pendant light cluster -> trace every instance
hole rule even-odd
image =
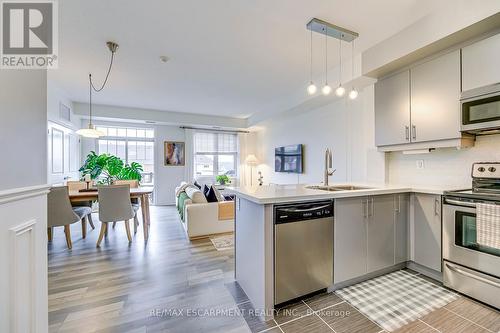
[[[346,93],[345,89],[342,85],[342,41],[351,42],[352,50],[352,75],[354,72],[354,39],[358,37],[357,33],[341,28],[321,20],[314,18],[307,25],[307,27],[310,31],[310,81],[307,89],[308,95],[313,95],[317,93],[317,88],[312,79],[313,75],[313,31],[324,35],[325,47],[325,83],[321,90],[322,94],[326,96],[331,94],[332,90],[328,82],[328,37],[332,37],[339,40],[339,82],[338,86],[335,90],[335,94],[339,97],[341,97]],[[356,99],[358,95],[358,91],[353,87],[349,94],[348,93],[350,99]]]

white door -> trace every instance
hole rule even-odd
[[[51,184],[61,184],[68,180],[78,180],[79,176],[78,170],[80,167],[80,138],[72,129],[50,122],[49,121],[48,130],[48,182]]]

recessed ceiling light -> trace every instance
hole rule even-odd
[[[163,55],[159,57],[160,61],[164,63],[168,62],[169,60],[170,59],[166,56]]]

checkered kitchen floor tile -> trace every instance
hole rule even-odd
[[[398,271],[385,275],[351,286],[335,291],[339,296],[354,306],[362,313],[388,331],[392,331],[421,317],[434,310],[444,306],[460,297],[456,294],[446,289],[417,276],[404,271]]]

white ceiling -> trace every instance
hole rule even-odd
[[[108,40],[114,40],[120,44],[112,74],[105,91],[93,96],[93,103],[170,111],[243,117],[260,112],[270,112],[280,108],[290,107],[301,98],[306,99],[305,88],[309,79],[309,35],[304,26],[313,16],[358,32],[361,36],[356,41],[356,54],[394,34],[427,14],[436,1],[426,0],[352,0],[348,1],[330,0],[147,0],[59,0],[59,34],[60,40],[59,69],[52,71],[49,77],[65,90],[74,101],[88,102],[88,73],[92,72],[97,85],[103,79],[109,60],[109,52],[104,44]],[[324,67],[324,46],[322,36],[315,35],[315,76],[322,75]],[[329,63],[336,64],[338,60],[338,45],[331,40]],[[166,55],[171,59],[165,64],[159,61],[159,55]],[[346,57],[350,56],[350,50],[346,50]]]

